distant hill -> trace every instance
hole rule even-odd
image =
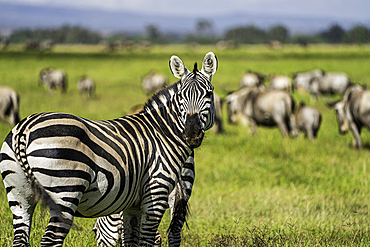
[[[138,13],[119,11],[97,10],[84,10],[78,9],[35,6],[19,4],[0,3],[0,32],[2,33],[21,28],[33,28],[40,27],[45,28],[54,27],[58,27],[64,24],[75,25],[79,25],[103,33],[109,33],[118,31],[135,32],[144,32],[147,25],[152,24],[157,26],[160,32],[166,33],[171,32],[180,34],[193,33],[196,31],[196,25],[198,18],[183,16],[172,16],[146,15]],[[267,28],[279,24],[286,26],[292,33],[314,33],[328,28],[331,24],[336,23],[347,29],[360,23],[353,20],[338,20],[328,17],[310,17],[290,16],[249,13],[235,13],[231,14],[219,15],[211,18],[205,17],[206,20],[212,21],[215,34],[221,35],[230,28],[244,26],[252,24],[261,28]],[[369,19],[364,25],[370,26],[370,16]]]

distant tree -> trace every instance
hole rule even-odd
[[[196,24],[196,28],[199,35],[207,35],[211,34],[213,26],[212,22],[209,20],[203,19],[199,19]]]
[[[268,34],[269,39],[272,40],[277,40],[283,43],[284,43],[288,42],[289,36],[289,32],[287,28],[281,25],[276,26],[269,29]]]
[[[59,28],[55,29],[37,29],[33,30],[29,29],[22,29],[14,31],[9,38],[13,42],[18,43],[22,42],[23,43],[27,40],[31,40],[39,42],[46,39],[50,39],[57,43],[98,43],[102,38],[100,34],[78,26],[63,25]]]
[[[354,27],[348,31],[345,40],[349,43],[369,43],[370,41],[370,30],[364,26],[363,25],[359,25]]]
[[[339,43],[343,42],[345,36],[345,32],[343,28],[337,24],[334,24],[327,30],[319,34],[323,39],[325,42],[332,43]]]
[[[256,44],[259,43],[266,43],[268,42],[267,33],[263,30],[251,25],[251,26],[244,27],[240,27],[228,30],[225,35],[225,39],[228,40],[233,40],[238,43]]]
[[[160,33],[158,28],[156,27],[158,26],[153,25],[149,25],[147,26],[146,27],[146,32],[149,39],[156,40],[160,37]]]
[[[19,43],[24,42],[28,39],[32,39],[33,38],[33,34],[32,30],[28,28],[23,28],[25,29],[20,29],[15,31],[10,35],[9,39],[11,43]]]

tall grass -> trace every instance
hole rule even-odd
[[[364,130],[361,136],[366,148],[362,150],[352,150],[352,135],[339,136],[334,111],[326,107],[323,99],[312,101],[310,95],[293,93],[296,102],[302,100],[320,110],[323,115],[323,120],[317,141],[312,142],[302,136],[298,138],[283,138],[278,129],[259,127],[257,135],[248,136],[248,127],[227,124],[225,108],[223,119],[226,132],[217,135],[212,132],[207,133],[203,145],[195,151],[196,178],[190,203],[191,215],[188,219],[189,229],[183,229],[182,246],[370,246],[369,224],[369,186],[368,181],[370,173],[369,156],[370,137],[368,131]],[[11,86],[19,92],[21,99],[20,114],[24,117],[35,112],[56,111],[68,112],[84,117],[97,120],[117,118],[127,113],[133,105],[144,103],[147,97],[141,90],[141,76],[153,69],[168,76],[173,83],[176,79],[171,75],[168,65],[168,58],[174,54],[179,55],[190,69],[196,60],[199,65],[205,53],[213,49],[219,60],[219,68],[212,81],[218,95],[225,96],[224,90],[237,90],[242,73],[249,69],[268,74],[283,74],[290,75],[294,72],[320,68],[330,71],[341,71],[346,73],[356,82],[367,85],[370,80],[370,46],[317,46],[304,49],[293,46],[276,51],[260,46],[247,46],[231,51],[219,50],[215,47],[203,47],[193,50],[185,46],[154,47],[149,53],[137,50],[112,53],[104,53],[95,47],[80,48],[63,46],[57,47],[54,52],[41,54],[32,52],[25,53],[11,47],[9,51],[0,52],[0,84]],[[69,84],[68,92],[62,96],[58,91],[51,95],[46,90],[38,85],[38,74],[41,69],[49,66],[61,68],[68,72]],[[65,242],[65,246],[95,246],[95,238],[92,229],[93,219],[77,219]],[[0,189],[0,246],[10,246],[12,241],[12,215],[7,204],[6,193],[1,182]],[[48,211],[38,206],[34,216],[31,246],[38,246],[48,220]],[[86,101],[77,91],[76,82],[83,73],[96,79],[97,89],[95,97]],[[170,221],[168,212],[161,221],[160,232],[164,236]],[[0,123],[0,136],[2,141],[12,127]],[[164,237],[163,244],[168,240]]]

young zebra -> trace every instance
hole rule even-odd
[[[192,153],[186,161],[182,170],[179,182],[177,183],[175,188],[169,196],[169,203],[171,218],[171,223],[168,232],[168,245],[173,247],[180,246],[181,242],[181,230],[186,220],[188,212],[188,201],[190,197],[195,176],[194,163],[194,156]],[[119,239],[124,245],[124,240],[122,235],[123,220],[122,218],[123,212],[120,213],[102,217],[98,217],[93,228],[96,234],[97,244],[98,247],[103,246],[117,246]],[[155,246],[161,247],[161,238],[158,231],[157,233]]]
[[[41,199],[50,208],[50,220],[40,246],[61,246],[70,229],[74,217],[97,217],[115,214],[123,211],[123,237],[125,246],[138,244],[151,246],[155,244],[158,226],[168,205],[168,197],[178,182],[185,162],[195,149],[201,145],[205,131],[213,126],[214,118],[213,87],[211,83],[212,75],[217,71],[217,58],[211,51],[204,56],[201,71],[195,65],[192,72],[187,69],[180,58],[172,56],[170,60],[170,68],[175,77],[181,80],[157,93],[145,104],[144,110],[140,113],[108,121],[94,121],[63,113],[44,113],[31,115],[15,126],[5,139],[0,154],[0,168],[7,193],[10,208],[13,214],[14,241],[13,246],[28,246],[32,216],[36,203]]]

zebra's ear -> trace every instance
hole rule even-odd
[[[201,72],[208,75],[209,76],[214,75],[217,70],[218,66],[218,63],[217,58],[213,52],[208,52],[203,59],[202,67]]]
[[[180,58],[176,56],[172,56],[170,59],[169,64],[171,71],[175,77],[181,79],[184,75],[188,74],[188,70],[185,66],[183,62]]]

